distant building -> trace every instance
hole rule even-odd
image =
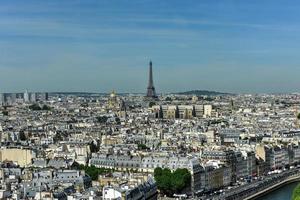
[[[221,142],[221,145],[227,145],[240,144],[240,138],[241,132],[236,129],[225,129],[221,130],[219,134]]]
[[[229,166],[221,165],[215,162],[210,162],[203,165],[199,175],[200,179],[199,191],[211,191],[217,189],[222,188],[231,184],[232,170]]]
[[[288,149],[283,146],[275,145],[276,146],[268,145],[261,145],[263,144],[256,146],[256,153],[257,157],[258,157],[264,161],[265,165],[264,171],[267,172],[271,170],[278,169],[280,169],[284,167],[289,164],[289,153]]]
[[[192,102],[196,103],[199,99],[195,94],[192,98]]]
[[[112,92],[109,97],[108,102],[108,107],[109,109],[113,109],[117,108],[118,104],[118,99],[116,94],[115,91],[112,91]]]
[[[180,120],[181,119],[192,119],[194,114],[194,107],[190,105],[180,105],[179,107],[178,105],[178,110]]]
[[[4,104],[4,94],[2,93],[0,93],[0,106]]]
[[[45,101],[49,101],[49,93],[47,92],[45,92]]]
[[[27,103],[29,102],[29,95],[27,89],[24,93],[23,99],[24,97],[24,102]]]
[[[16,93],[12,93],[11,96],[11,104],[15,104],[16,103],[17,95]]]
[[[31,165],[32,161],[32,160],[35,156],[34,152],[30,149],[9,148],[6,148],[0,150],[0,158],[1,162],[6,161],[12,161],[23,167]]]
[[[207,117],[211,117],[212,115],[212,110],[213,112],[212,105],[204,105],[204,116]]]
[[[37,93],[30,93],[30,102],[35,103],[37,99],[36,94]]]
[[[199,118],[202,118],[204,114],[204,106],[202,105],[195,105],[194,108],[195,106],[194,110],[195,108],[195,116]]]
[[[216,117],[218,114],[215,109],[212,108],[212,105],[154,105],[156,106],[152,106],[150,110],[155,118],[174,119],[178,118],[181,119],[191,119],[194,117],[201,118],[205,117],[208,118],[212,117]]]
[[[37,101],[41,101],[44,102],[49,100],[49,94],[46,92],[42,92],[44,93],[37,93],[36,95],[36,99]]]

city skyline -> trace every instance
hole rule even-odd
[[[196,89],[235,93],[282,93],[299,92],[300,81],[297,76],[300,72],[300,62],[298,58],[299,24],[298,3],[289,5],[284,1],[253,1],[249,2],[231,1],[222,2],[216,1],[192,1],[183,4],[179,1],[132,1],[124,3],[117,1],[38,1],[30,0],[25,2],[9,1],[1,1],[0,18],[0,92],[24,92],[25,88],[30,91],[69,92],[108,92],[114,89],[121,93],[144,93],[147,83],[148,60],[153,60],[155,64],[155,85],[158,93],[178,92]]]

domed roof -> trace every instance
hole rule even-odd
[[[111,98],[115,98],[116,96],[116,95],[115,91],[112,91],[112,93],[110,95]]]

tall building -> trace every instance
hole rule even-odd
[[[2,93],[0,93],[0,106],[4,104],[4,94]]]
[[[48,101],[49,99],[49,93],[47,91],[45,94],[45,101]]]
[[[36,98],[36,93],[32,92],[34,93],[30,93],[30,102],[35,103],[37,99]]]
[[[150,60],[149,67],[149,78],[147,90],[147,94],[146,97],[151,98],[157,98],[155,89],[153,81],[153,74],[152,67],[152,63]]]
[[[40,93],[36,93],[36,97],[37,101],[41,101],[44,102],[49,100],[49,94],[46,92],[42,92]]]
[[[15,104],[16,103],[17,95],[16,93],[11,93],[11,104]]]
[[[8,93],[2,93],[2,98],[1,96],[2,100],[2,105],[7,105],[7,103],[9,98]]]
[[[24,98],[24,102],[28,103],[29,101],[29,95],[27,90],[26,90],[23,97]]]

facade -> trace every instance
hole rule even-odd
[[[164,168],[168,168],[172,170],[175,170],[179,168],[190,168],[190,159],[185,157],[181,157],[173,156],[175,157],[157,156],[144,156],[143,158],[139,156],[114,155],[108,155],[93,153],[89,164],[101,168],[101,167],[105,168],[116,169],[122,171],[131,171],[150,172],[154,172],[154,169],[158,167]]]
[[[281,169],[290,163],[290,157],[288,153],[289,152],[287,148],[283,146],[277,145],[265,145],[261,144],[263,145],[258,145],[256,148],[256,155],[265,162],[265,171],[275,170],[276,169]]]
[[[212,105],[204,105],[204,117],[212,117],[213,109],[212,110]]]
[[[281,169],[285,167],[285,166],[289,164],[289,159],[288,150],[283,146],[275,146],[274,148],[273,146],[274,156],[274,160],[273,164],[272,169]]]
[[[230,167],[223,166],[221,165],[215,164],[209,163],[211,164],[205,164],[203,167],[203,169],[200,176],[202,181],[201,182],[201,190],[199,191],[210,191],[225,187],[231,184],[231,178],[232,176]]]
[[[204,161],[209,161],[211,160],[220,162],[218,163],[223,163],[231,169],[232,182],[234,182],[239,179],[248,177],[249,176],[253,176],[257,174],[257,170],[255,152],[253,151],[236,150],[232,150],[212,149],[206,149],[202,151],[201,158]]]
[[[178,108],[178,117],[181,119],[192,119],[194,116],[194,107],[189,105],[185,106],[186,105],[179,105]]]
[[[30,149],[11,148],[3,148],[5,149],[0,149],[0,159],[2,162],[5,161],[12,161],[16,163],[22,167],[25,167],[31,165],[32,161],[32,160],[35,156],[35,153]]]
[[[162,106],[156,105],[158,106],[154,106],[151,108],[151,112],[154,113],[155,118],[174,119],[191,119],[195,117],[200,118],[207,118],[214,117],[218,114],[217,113],[212,107],[212,105],[160,105]]]
[[[200,118],[202,118],[204,114],[204,105],[195,105],[194,107],[195,113],[195,117]]]
[[[192,194],[197,194],[203,191],[204,190],[203,186],[204,182],[203,184],[204,177],[203,174],[204,170],[202,165],[201,164],[198,159],[193,159],[191,160],[190,161],[191,182],[191,190]]]
[[[289,163],[290,165],[297,164],[300,162],[300,147],[297,145],[292,145],[294,144],[288,146],[289,154]]]
[[[247,175],[250,176],[257,176],[258,173],[257,168],[257,161],[256,156],[254,151],[242,151],[242,153],[245,160],[246,158],[247,166]]]
[[[221,145],[227,145],[238,144],[242,143],[240,141],[240,137],[241,133],[237,130],[233,129],[225,129],[221,131],[219,135],[220,135]]]

